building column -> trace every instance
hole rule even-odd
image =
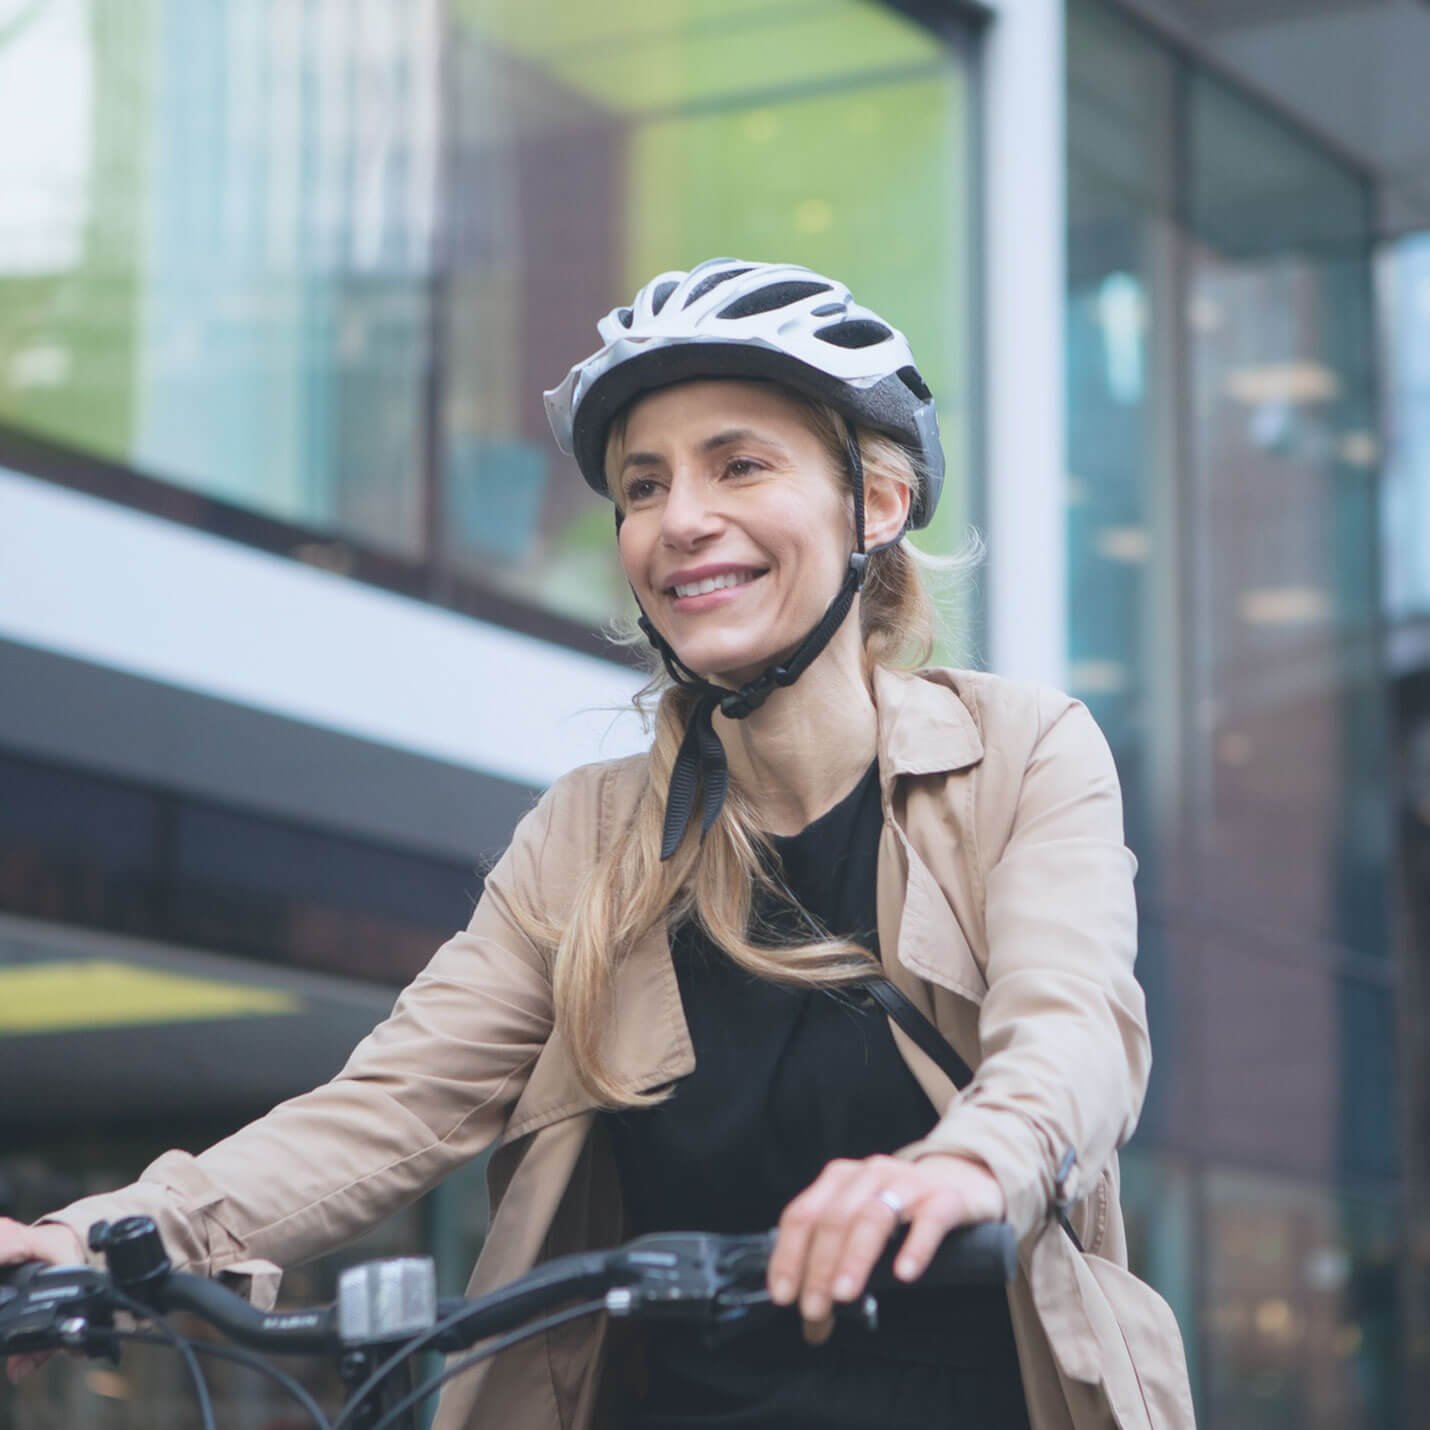
[[[999,0],[985,32],[983,138],[984,441],[988,556],[989,656],[992,670],[1005,676],[1060,686],[1066,685],[1067,620],[1064,380],[1065,220],[1065,67],[1063,0]]]

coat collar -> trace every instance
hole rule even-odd
[[[984,749],[978,725],[958,691],[955,672],[934,668],[915,673],[876,668],[873,677],[880,776],[887,810],[894,780],[900,775],[924,775],[965,769],[982,761]],[[613,997],[618,1013],[617,1028],[606,1050],[611,1068],[646,1091],[688,1074],[696,1064],[665,929],[657,927],[630,950],[618,969]],[[595,1103],[580,1087],[563,1041],[554,1035],[541,1054],[506,1129],[505,1142],[530,1133],[560,1119],[591,1110]],[[627,813],[645,777],[643,761],[612,762],[603,785],[603,824],[612,828]],[[931,884],[931,878],[912,860],[913,874]]]
[[[896,776],[944,773],[967,768],[982,761],[984,750],[980,730],[971,711],[958,692],[955,672],[940,668],[911,672],[876,667],[872,676],[878,728],[877,738],[881,780],[887,788]]]

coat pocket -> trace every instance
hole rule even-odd
[[[1110,1360],[1105,1369],[1104,1379],[1122,1430],[1131,1430],[1132,1425],[1150,1424],[1151,1430],[1195,1430],[1195,1416],[1181,1332],[1170,1306],[1153,1288],[1116,1263],[1092,1254],[1081,1258],[1095,1285],[1095,1290],[1084,1285],[1084,1297],[1099,1295],[1118,1330],[1127,1357],[1125,1363],[1112,1346],[1103,1348]],[[1147,1419],[1128,1413],[1129,1402],[1140,1401]],[[1091,1319],[1106,1325],[1102,1315]],[[1114,1388],[1113,1377],[1122,1382]]]

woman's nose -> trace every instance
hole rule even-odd
[[[712,494],[705,483],[678,475],[670,483],[662,514],[662,537],[668,544],[680,546],[689,545],[719,530],[721,518],[710,500]]]

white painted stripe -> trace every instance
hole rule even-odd
[[[0,636],[541,787],[575,765],[643,750],[647,743],[636,716],[601,707],[626,707],[641,678],[623,667],[0,468]]]

